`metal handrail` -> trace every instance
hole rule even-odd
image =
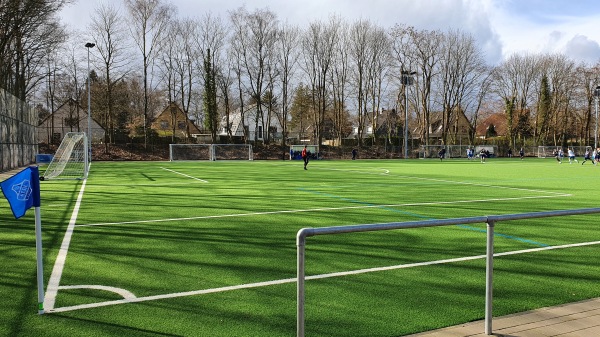
[[[487,223],[486,260],[486,289],[485,312],[485,334],[492,335],[493,259],[494,226],[496,222],[515,220],[587,214],[600,213],[600,208],[584,208],[586,209],[565,210],[499,215],[433,220],[429,220],[402,222],[325,227],[317,228],[304,228],[298,231],[296,236],[297,254],[297,337],[304,337],[305,277],[305,252],[306,238],[312,236],[336,234],[401,229],[443,226],[463,224]]]

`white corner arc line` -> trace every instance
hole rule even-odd
[[[108,286],[96,285],[72,285],[70,286],[58,286],[59,290],[78,289],[92,289],[105,291],[115,293],[121,296],[125,299],[131,300],[137,297],[131,292],[121,288],[112,287]]]
[[[163,167],[159,167],[162,169],[176,174],[180,175],[196,180],[206,183],[210,183],[208,181],[198,178],[192,176],[179,172]]]
[[[61,277],[64,267],[71,240],[84,192],[87,181],[87,177],[83,181],[71,218],[64,237],[50,277],[47,288],[44,300],[44,308],[51,311],[54,307]]]
[[[133,298],[72,306],[57,308],[49,312],[55,313],[115,305],[166,299],[199,295],[260,287],[293,283],[297,282],[297,278],[291,278],[238,285],[192,291]],[[305,276],[305,280],[313,280],[368,273],[373,272],[412,268],[415,267],[467,261],[481,259],[485,259],[486,255],[471,256],[449,259],[413,263],[401,265],[397,265],[363,269],[317,275]],[[494,254],[495,257],[522,254],[543,251],[596,245],[600,244],[600,241],[589,242],[543,247],[514,251],[498,253]]]

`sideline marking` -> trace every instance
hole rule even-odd
[[[328,211],[352,209],[377,208],[396,207],[434,205],[456,204],[465,203],[474,203],[496,201],[523,200],[528,199],[533,199],[552,198],[570,196],[570,194],[564,194],[562,195],[540,196],[520,197],[464,200],[440,202],[430,202],[410,203],[398,204],[376,205],[367,205],[351,206],[307,209],[287,210],[230,214],[175,218],[156,219],[119,222],[96,223],[76,225],[76,227],[104,226],[111,225],[136,224],[153,223],[194,220],[251,216],[277,214],[284,214],[306,212]]]
[[[207,294],[229,291],[292,283],[297,283],[297,277],[284,279],[245,284],[200,290],[175,293],[132,298],[79,305],[57,308],[47,311],[50,313],[57,313],[122,304],[135,303],[158,300]],[[428,266],[481,259],[485,259],[486,255],[471,256],[451,259],[447,259],[381,267],[363,269],[308,276],[304,276],[306,280],[313,280],[368,273],[373,272],[386,271],[424,266]],[[595,245],[600,243],[600,241],[579,243],[556,246],[551,246],[499,253],[494,254],[494,257],[498,257],[543,251]]]
[[[87,177],[83,181],[69,224],[66,231],[49,280],[44,300],[44,308],[51,311],[55,303],[60,281],[64,267],[72,236],[80,207],[82,201],[85,188],[87,181]]]
[[[162,167],[160,167],[161,169],[172,172],[173,173],[177,174],[193,179],[206,183],[210,183],[208,181],[198,178],[182,173],[166,168]]]

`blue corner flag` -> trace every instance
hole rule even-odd
[[[9,203],[13,214],[17,219],[23,216],[30,207],[40,207],[40,193],[39,174],[38,167],[32,166],[25,169],[11,177],[3,181],[0,185],[2,192]]]

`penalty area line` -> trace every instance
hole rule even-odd
[[[196,180],[206,183],[210,183],[208,181],[198,178],[192,176],[179,172],[167,168],[161,167],[160,167],[161,169],[186,177]]]
[[[252,283],[200,290],[158,295],[122,299],[110,301],[57,308],[48,311],[48,313],[57,313],[123,304],[135,303],[158,300],[201,295],[269,286],[296,283],[297,277],[284,279]],[[374,272],[387,271],[410,268],[460,262],[483,259],[486,259],[486,255],[477,255],[464,257],[421,262],[399,265],[362,269],[316,275],[305,276],[305,280],[314,280],[362,274]],[[596,245],[600,244],[600,240],[591,242],[579,243],[535,248],[522,250],[497,253],[492,256],[496,257],[507,256],[553,250]]]

